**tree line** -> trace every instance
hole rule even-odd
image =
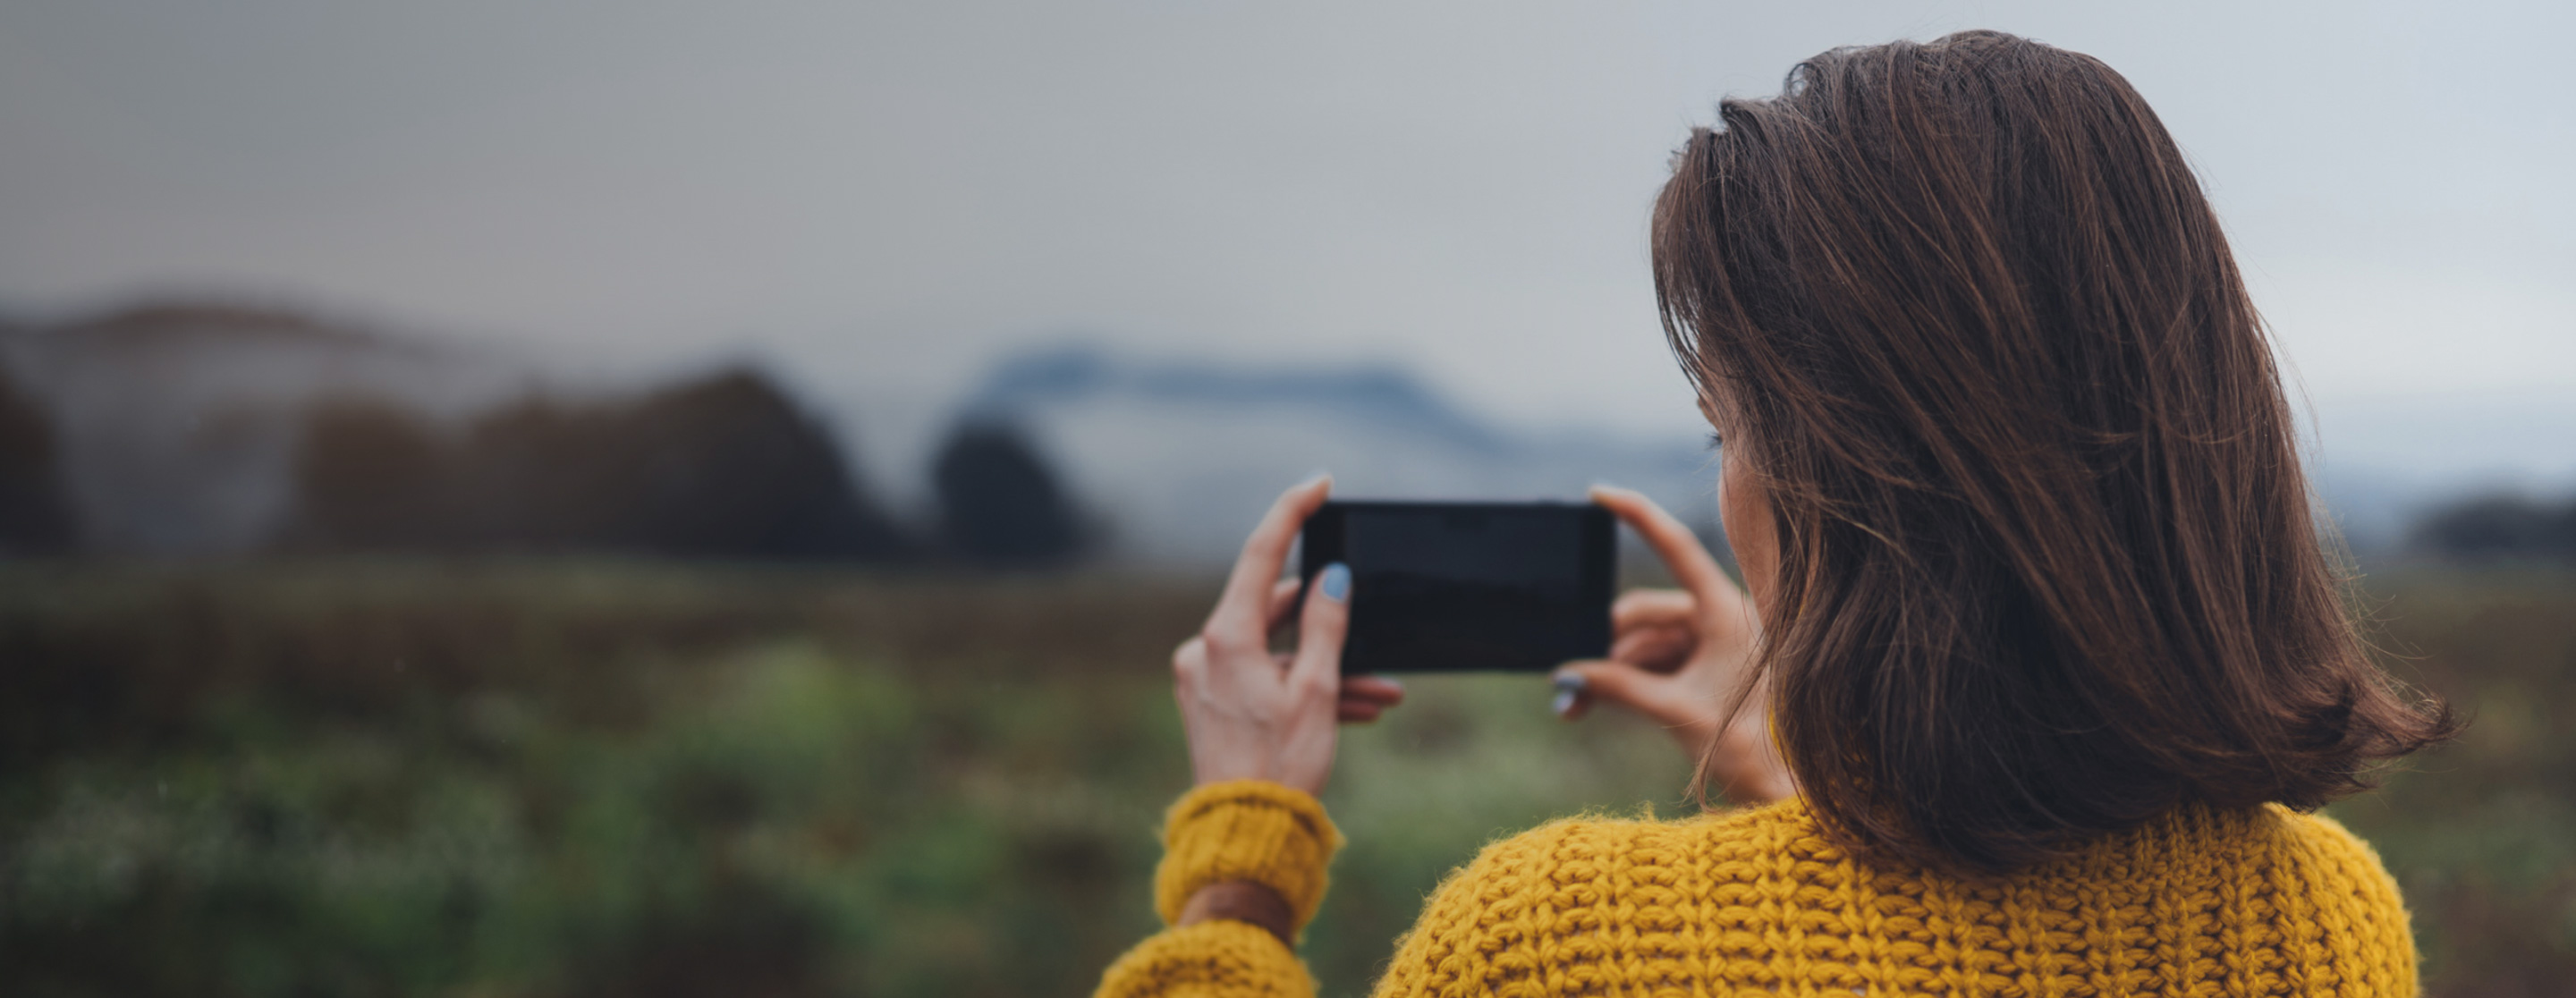
[[[927,523],[906,523],[873,497],[831,434],[767,377],[753,370],[731,368],[628,398],[570,402],[535,394],[454,425],[368,396],[332,398],[304,410],[289,472],[290,512],[272,544],[281,553],[606,553],[688,558],[1033,566],[1068,564],[1095,550],[1097,538],[1059,475],[1023,428],[1000,420],[961,420],[936,451],[930,476],[935,507]],[[80,554],[77,511],[67,491],[59,442],[42,408],[0,377],[0,555]]]
[[[535,394],[454,425],[377,398],[330,399],[304,410],[290,471],[291,511],[271,547],[287,553],[606,553],[691,558],[1008,566],[1062,566],[1098,551],[1101,535],[1025,428],[1003,419],[966,419],[953,426],[928,468],[934,507],[924,523],[896,516],[872,495],[832,435],[769,378],[750,369],[728,369],[626,398],[572,402]],[[82,554],[78,509],[66,487],[62,446],[45,410],[0,374],[0,556]],[[2561,501],[2492,495],[2467,498],[2429,511],[2415,522],[2400,553],[2455,562],[2576,563],[2576,497]]]

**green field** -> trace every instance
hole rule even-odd
[[[1188,780],[1165,656],[1207,607],[1213,582],[1100,575],[1012,580],[586,563],[331,562],[243,567],[0,567],[0,986],[9,995],[1054,995],[1083,993],[1111,957],[1154,927],[1146,893],[1159,811]],[[2413,902],[2435,994],[2561,995],[2576,971],[2576,582],[2566,575],[2416,573],[2373,580],[2377,639],[2400,669],[2476,717],[2467,737],[2335,812],[2379,846]],[[1362,993],[1431,884],[1486,839],[1583,809],[1683,811],[1687,767],[1662,734],[1617,716],[1558,724],[1535,677],[1416,679],[1411,701],[1380,726],[1350,730],[1327,803],[1352,840],[1305,952],[1330,994]]]

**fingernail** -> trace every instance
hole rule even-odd
[[[1556,676],[1552,682],[1556,692],[1552,702],[1552,712],[1561,717],[1567,716],[1579,700],[1589,684],[1580,673],[1564,673]]]
[[[1347,599],[1351,581],[1350,571],[1345,564],[1336,562],[1328,565],[1318,575],[1318,589],[1326,598],[1339,602]]]

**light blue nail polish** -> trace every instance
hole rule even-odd
[[[1568,693],[1580,693],[1588,688],[1588,680],[1580,673],[1568,672],[1559,674],[1554,677],[1553,685],[1558,691]]]
[[[1328,565],[1319,573],[1318,588],[1325,597],[1338,602],[1347,599],[1351,581],[1351,573],[1346,565],[1337,562]]]
[[[1569,672],[1556,675],[1552,681],[1556,692],[1552,702],[1552,712],[1562,717],[1568,714],[1588,687],[1588,680],[1580,673]]]

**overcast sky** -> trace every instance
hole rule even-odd
[[[1473,408],[1521,421],[1685,431],[1694,416],[1655,327],[1644,249],[1645,214],[1671,150],[1722,94],[1771,94],[1789,65],[1824,48],[1988,26],[2099,55],[2145,94],[2203,172],[2292,367],[2322,413],[2328,452],[2364,456],[2402,428],[2337,430],[2408,419],[2388,399],[2465,399],[2547,413],[2576,391],[2576,62],[2564,50],[2576,22],[2567,3],[1169,3],[725,3],[271,0],[10,0],[0,23],[0,305],[42,315],[168,290],[245,293],[630,371],[743,355],[766,361],[860,425],[880,452],[906,449],[983,366],[1017,346],[1076,333],[1142,351],[1267,361],[1398,360]]]

